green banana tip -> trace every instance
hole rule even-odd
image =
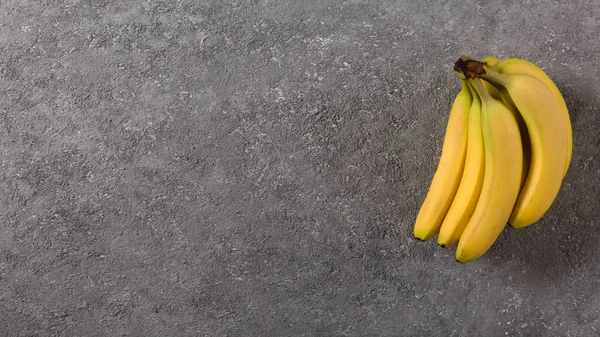
[[[455,63],[453,69],[456,75],[462,78],[461,75],[467,79],[471,79],[478,78],[482,75],[486,73],[483,63],[476,60],[470,59],[464,59],[464,56],[461,56]]]

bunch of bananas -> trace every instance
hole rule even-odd
[[[550,208],[558,193],[571,161],[572,145],[572,133],[569,113],[562,94],[548,75],[534,63],[520,58],[501,59],[490,57],[477,61],[463,55],[454,65],[454,72],[461,80],[462,88],[453,102],[449,117],[440,160],[428,192],[417,217],[414,228],[414,237],[426,241],[438,234],[438,244],[446,248],[456,245],[456,261],[465,263],[481,256],[493,245],[507,223],[515,229],[526,227],[538,221]]]

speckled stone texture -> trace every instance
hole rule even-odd
[[[507,1],[281,0],[216,1],[0,0],[0,318],[0,336],[596,336],[600,327],[600,207],[600,124],[598,111],[600,6],[594,1]],[[542,66],[563,91],[572,116],[574,139],[573,162],[556,202],[539,224],[517,231],[507,229],[486,256],[464,266],[454,262],[454,251],[412,239],[412,225],[437,165],[450,104],[461,86],[452,72],[453,62],[461,55],[528,58]]]

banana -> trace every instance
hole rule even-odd
[[[514,115],[517,120],[521,134],[523,150],[523,168],[520,185],[519,185],[521,190],[524,185],[529,171],[531,159],[531,146],[527,126],[522,116],[514,105],[507,90],[501,86],[496,87],[498,88],[494,87],[499,96],[491,95],[496,99],[500,100],[508,106]],[[483,81],[484,85],[490,82]]]
[[[507,106],[489,95],[480,79],[470,80],[481,98],[481,116],[485,153],[485,166],[483,182],[480,196],[474,211],[465,228],[460,238],[456,252],[456,260],[461,263],[466,263],[483,255],[494,243],[506,225],[518,195],[522,168],[522,149],[520,133],[516,118]]]
[[[516,229],[535,223],[550,209],[560,190],[561,185],[570,165],[572,153],[572,133],[569,113],[561,93],[546,73],[535,64],[523,59],[513,58],[503,60],[493,57],[487,57],[478,62],[466,56],[461,56],[454,66],[454,71],[461,80],[462,88],[452,104],[440,160],[429,189],[417,216],[414,226],[414,237],[427,241],[438,233],[438,244],[446,248],[456,245],[456,261],[466,263],[481,256],[492,247],[507,224]]]
[[[481,59],[480,62],[481,62],[488,67],[492,68],[496,66],[500,63],[502,62],[502,60],[498,58],[489,56],[491,57],[486,57]],[[485,81],[484,84],[485,86]]]
[[[416,219],[414,227],[414,236],[418,239],[426,241],[438,233],[442,222],[458,188],[464,167],[467,144],[467,133],[469,112],[472,100],[471,94],[465,81],[461,81],[462,87],[454,101],[450,112],[440,159],[438,166],[427,194]]]
[[[502,74],[514,75],[515,74],[527,74],[535,77],[544,83],[553,94],[557,100],[564,120],[564,124],[567,134],[567,152],[565,161],[565,165],[563,177],[565,176],[571,163],[572,153],[572,128],[568,109],[565,101],[560,91],[554,82],[547,73],[534,63],[524,59],[518,58],[509,58],[497,63],[492,62],[488,63],[484,62],[486,66]]]
[[[564,173],[568,144],[568,128],[557,98],[547,86],[540,79],[528,74],[502,74],[482,65],[484,71],[480,77],[505,90],[513,105],[522,116],[527,127],[531,148],[531,160],[526,180],[520,192],[509,220],[510,225],[516,229],[530,225],[539,220],[548,210],[559,192]]]
[[[481,189],[485,164],[484,142],[483,138],[481,120],[481,102],[477,93],[474,88],[469,85],[473,99],[469,114],[469,121],[467,135],[467,150],[464,169],[458,189],[450,207],[442,223],[438,237],[438,244],[445,248],[453,247],[458,241],[475,208]]]

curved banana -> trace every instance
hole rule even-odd
[[[450,207],[442,223],[438,237],[438,244],[445,248],[453,247],[458,241],[461,235],[474,210],[479,197],[483,180],[483,175],[485,164],[484,142],[483,138],[481,120],[481,102],[477,93],[474,88],[470,88],[473,99],[469,114],[467,150],[464,169],[458,189]]]
[[[469,111],[472,100],[471,94],[465,81],[461,81],[463,87],[455,99],[450,112],[440,159],[438,166],[427,194],[416,219],[414,227],[414,236],[421,240],[428,240],[439,232],[440,226],[453,199],[458,188],[464,167],[467,144],[467,132]]]
[[[522,154],[520,133],[517,122],[513,114],[505,104],[491,97],[483,85],[480,79],[470,80],[478,91],[482,103],[481,114],[483,135],[485,147],[485,169],[481,194],[474,211],[460,238],[456,252],[456,261],[465,263],[481,256],[492,246],[506,225],[518,195],[522,168]]]
[[[563,177],[565,176],[570,165],[572,154],[572,128],[568,109],[565,101],[559,89],[547,73],[534,63],[524,59],[518,58],[508,58],[494,65],[491,63],[485,65],[503,74],[513,75],[516,74],[527,74],[535,77],[544,83],[553,94],[557,100],[564,120],[564,124],[567,134],[567,150],[566,159]]]
[[[498,95],[498,97],[491,95],[495,98],[501,101],[510,108],[511,111],[514,115],[517,120],[521,134],[522,145],[523,149],[523,168],[520,185],[519,185],[521,190],[524,185],[529,171],[531,159],[531,145],[528,132],[527,126],[522,116],[514,105],[507,90],[503,86],[499,86],[496,88]],[[490,82],[482,81],[485,84]]]
[[[551,206],[559,191],[563,178],[568,145],[568,135],[564,117],[557,100],[555,96],[543,82],[532,75],[524,74],[509,75],[500,73],[484,66],[485,74],[479,75],[484,79],[504,88],[510,97],[512,103],[522,116],[527,127],[531,148],[531,158],[529,171],[510,218],[509,223],[514,228],[521,228],[532,224],[541,218]]]

